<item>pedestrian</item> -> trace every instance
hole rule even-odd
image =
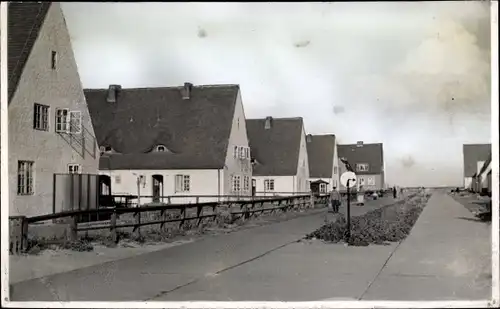
[[[395,185],[393,188],[393,198],[396,199],[397,197],[397,191]]]
[[[333,187],[333,189],[330,193],[330,203],[332,206],[333,213],[338,213],[341,202],[340,195],[338,191],[337,192],[336,187]]]

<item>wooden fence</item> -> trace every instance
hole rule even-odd
[[[249,200],[179,204],[170,204],[152,205],[137,207],[114,207],[85,210],[68,211],[32,217],[26,217],[20,216],[10,217],[10,252],[15,255],[27,250],[28,240],[28,234],[30,226],[41,222],[52,221],[65,221],[69,226],[69,240],[74,241],[78,240],[78,232],[96,230],[108,230],[113,241],[118,241],[118,231],[122,229],[131,228],[133,233],[138,237],[141,233],[141,227],[146,226],[158,225],[161,230],[165,224],[178,224],[178,228],[182,228],[186,222],[195,221],[197,227],[205,220],[225,220],[234,221],[238,219],[248,219],[258,214],[271,213],[311,208],[317,205],[326,205],[327,195],[316,196],[310,195],[295,196],[264,198]],[[80,217],[95,214],[99,216],[109,216],[110,220],[93,224],[83,223]]]

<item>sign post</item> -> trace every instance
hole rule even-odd
[[[347,207],[346,211],[347,233],[346,242],[348,243],[350,239],[351,234],[350,219],[350,204],[351,196],[350,187],[355,186],[357,181],[355,172],[348,171],[346,172],[345,172],[341,175],[340,180],[341,184],[344,185],[347,189]]]

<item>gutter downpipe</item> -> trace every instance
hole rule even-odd
[[[218,202],[220,202],[221,188],[221,178],[220,174],[221,170],[219,169],[217,170],[218,174]]]

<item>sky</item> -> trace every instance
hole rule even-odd
[[[239,3],[63,3],[63,7],[83,85],[87,88],[106,88],[110,84],[119,84],[125,87],[181,86],[185,81],[196,84],[240,84],[246,118],[275,117],[304,117],[306,133],[317,134],[335,133],[340,143],[383,143],[386,179],[390,185],[411,186],[461,186],[463,169],[462,147],[463,143],[490,143],[491,80],[490,55],[490,14],[488,1],[431,2]]]

